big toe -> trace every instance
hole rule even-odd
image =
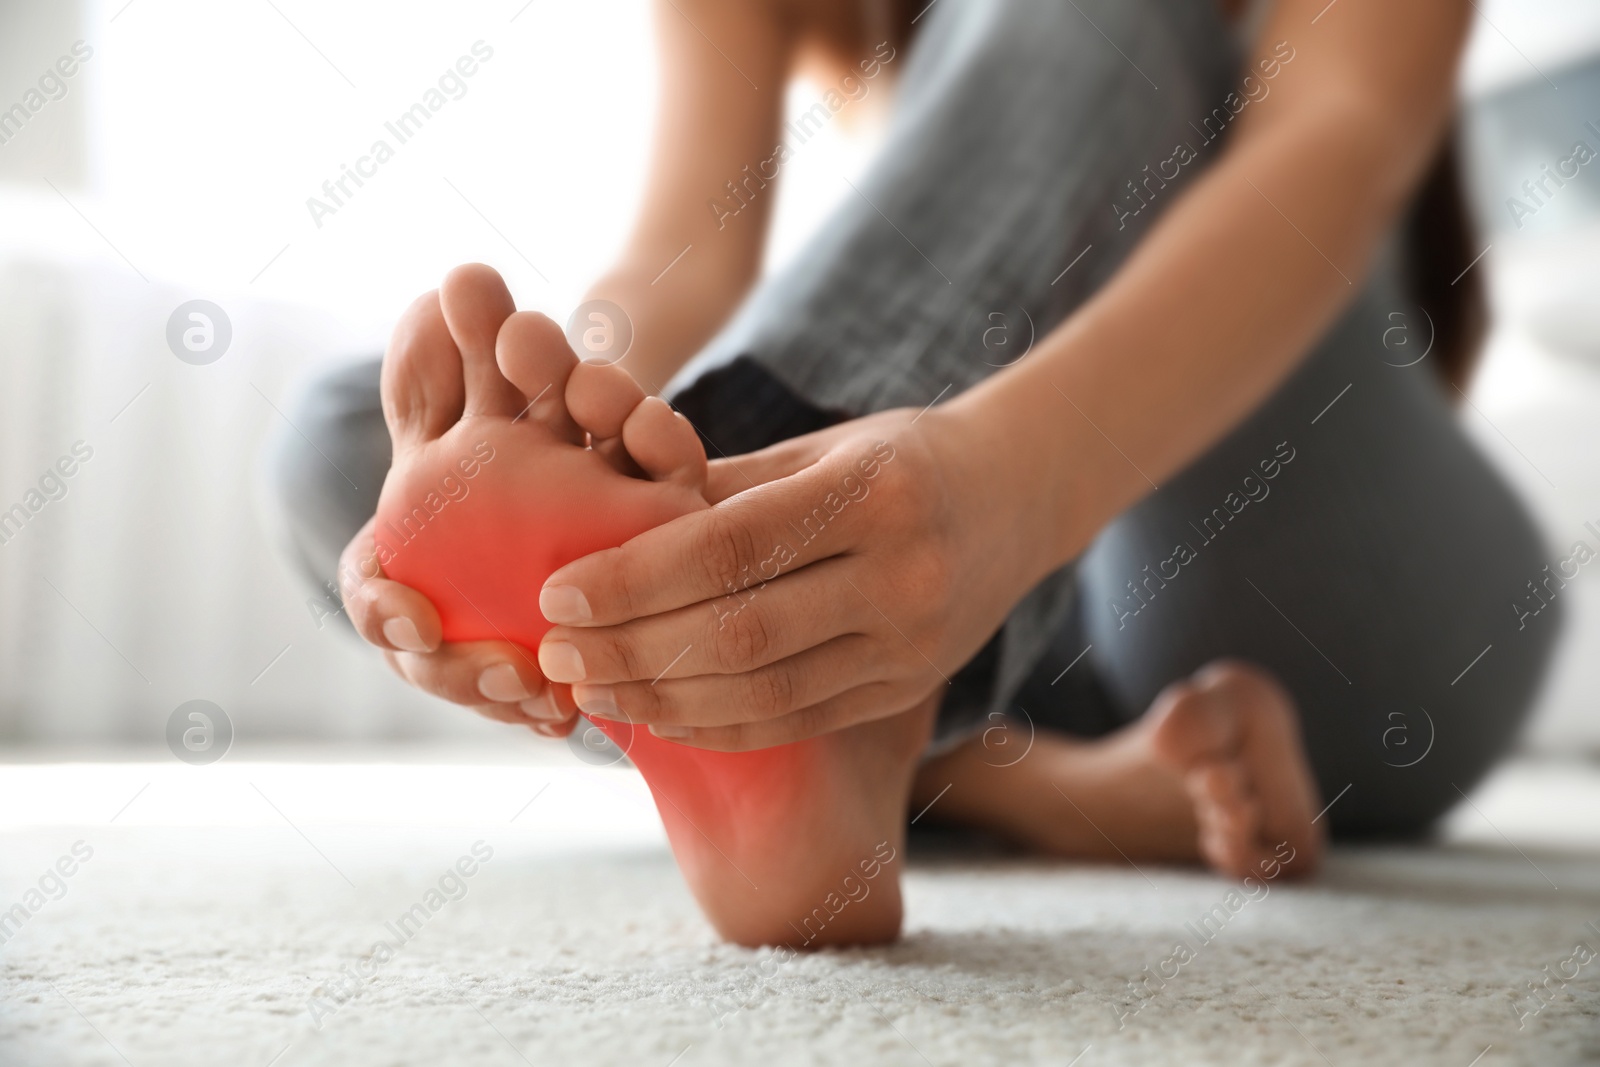
[[[1240,743],[1238,718],[1225,703],[1215,699],[1215,694],[1198,686],[1188,679],[1169,685],[1159,694],[1151,708],[1152,743],[1157,756],[1177,771],[1186,772],[1201,766],[1233,758]]]
[[[515,311],[515,304],[502,278],[494,269],[482,264],[466,264],[450,271],[440,289],[441,310],[460,355],[465,389],[465,412],[474,415],[517,415],[527,401],[501,371],[496,360],[496,341],[502,326]]]
[[[1326,837],[1317,824],[1318,788],[1304,748],[1293,699],[1271,674],[1250,664],[1223,660],[1202,670],[1195,679],[1198,686],[1217,706],[1229,708],[1238,720],[1240,760],[1248,767],[1255,792],[1261,801],[1263,838],[1271,845],[1291,850],[1296,859],[1284,861],[1293,874],[1307,874],[1319,863]]]
[[[395,442],[403,446],[440,436],[461,417],[465,397],[461,359],[444,317],[438,291],[430,291],[414,301],[397,322],[381,367],[381,394],[386,423]]]
[[[1260,838],[1262,814],[1248,774],[1237,763],[1205,763],[1186,774],[1185,785],[1195,809],[1201,852],[1211,866],[1233,877],[1242,877],[1250,873],[1265,854]]]

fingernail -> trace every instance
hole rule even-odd
[[[430,650],[423,641],[414,623],[406,617],[396,616],[385,621],[382,626],[382,631],[386,639],[397,648],[412,652],[425,652]]]
[[[656,724],[649,727],[652,734],[665,739],[679,739],[688,737],[692,733],[692,729],[684,726],[665,724]]]
[[[501,663],[486,668],[478,677],[478,688],[481,694],[489,700],[499,703],[521,702],[528,699],[530,695],[517,673],[516,668],[509,663]]]
[[[547,679],[563,683],[575,683],[583,681],[586,676],[585,667],[580,653],[574,645],[564,642],[546,642],[540,646],[538,656],[541,668]]]
[[[534,719],[558,722],[564,718],[563,714],[553,703],[546,694],[532,699],[523,701],[519,706],[523,712]]]
[[[547,620],[554,624],[575,624],[590,621],[593,617],[589,604],[582,591],[574,586],[544,586],[539,595],[540,610]]]
[[[601,685],[584,687],[574,690],[573,698],[579,709],[590,717],[613,721],[630,721],[615,703],[613,687]]]
[[[531,728],[537,733],[545,737],[554,738],[558,736],[557,731],[557,725],[539,722],[532,724]]]

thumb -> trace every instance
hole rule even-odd
[[[805,436],[784,441],[753,453],[714,460],[709,463],[705,495],[709,503],[716,504],[757,486],[788,477],[813,464],[826,450],[823,442],[814,439],[815,435]]]

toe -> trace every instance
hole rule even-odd
[[[1186,680],[1170,684],[1157,698],[1151,709],[1153,743],[1157,754],[1174,767],[1185,770],[1228,757],[1238,746],[1236,717],[1209,692]]]
[[[1272,675],[1259,667],[1239,661],[1219,661],[1200,671],[1195,680],[1201,690],[1211,695],[1213,703],[1236,709],[1240,733],[1238,744],[1241,758],[1250,769],[1254,789],[1262,804],[1262,841],[1271,846],[1282,844],[1292,847],[1297,860],[1290,866],[1293,874],[1307,874],[1317,866],[1324,844],[1323,831],[1314,821],[1319,804],[1315,778],[1305,752],[1292,697]]]
[[[1231,836],[1248,840],[1253,839],[1260,822],[1260,810],[1247,773],[1243,767],[1231,763],[1213,764],[1193,773],[1194,791],[1217,825]]]
[[[689,422],[658,397],[646,397],[627,418],[622,428],[622,437],[626,450],[647,476],[657,481],[673,481],[698,489],[704,486],[707,470],[707,460],[698,436]]]
[[[461,357],[465,387],[465,411],[475,415],[516,415],[526,404],[526,400],[501,371],[496,362],[496,340],[502,325],[515,312],[515,305],[500,275],[491,268],[481,264],[468,264],[454,269],[447,276],[440,290],[440,302],[443,314]]]
[[[496,354],[499,369],[524,399],[522,403],[527,418],[550,428],[565,440],[582,444],[582,432],[569,413],[566,401],[568,382],[577,362],[559,326],[544,315],[532,312],[516,312],[504,321],[496,341]]]
[[[409,444],[438,437],[461,417],[465,397],[460,354],[446,324],[438,291],[432,291],[415,300],[397,323],[383,362],[381,374],[381,394],[386,423],[396,444]]]
[[[627,371],[615,365],[583,361],[574,368],[567,385],[566,401],[569,410],[579,425],[597,440],[604,441],[619,437],[625,422],[645,397],[644,392]]]
[[[1230,763],[1206,764],[1190,772],[1184,782],[1193,802],[1200,829],[1199,840],[1202,853],[1212,866],[1230,875],[1242,877],[1251,870],[1260,857],[1261,812],[1243,767]]]
[[[1318,806],[1314,776],[1304,750],[1292,698],[1270,673],[1249,664],[1226,661],[1208,667],[1196,677],[1200,689],[1211,696],[1211,702],[1236,709],[1240,732],[1238,744],[1242,757],[1251,769],[1256,789],[1267,805],[1271,828],[1294,829],[1310,848],[1315,834],[1306,835]]]

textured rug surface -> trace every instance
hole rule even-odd
[[[205,771],[144,766],[0,768],[0,907],[14,908],[0,952],[0,1064],[295,1066],[319,1064],[970,1064],[1442,1064],[1457,1067],[1600,1062],[1600,773],[1513,769],[1473,798],[1438,847],[1338,851],[1317,884],[1244,887],[1194,872],[1059,864],[1006,856],[912,855],[906,938],[894,947],[790,956],[718,945],[677,877],[633,778],[616,770],[242,765]]]

